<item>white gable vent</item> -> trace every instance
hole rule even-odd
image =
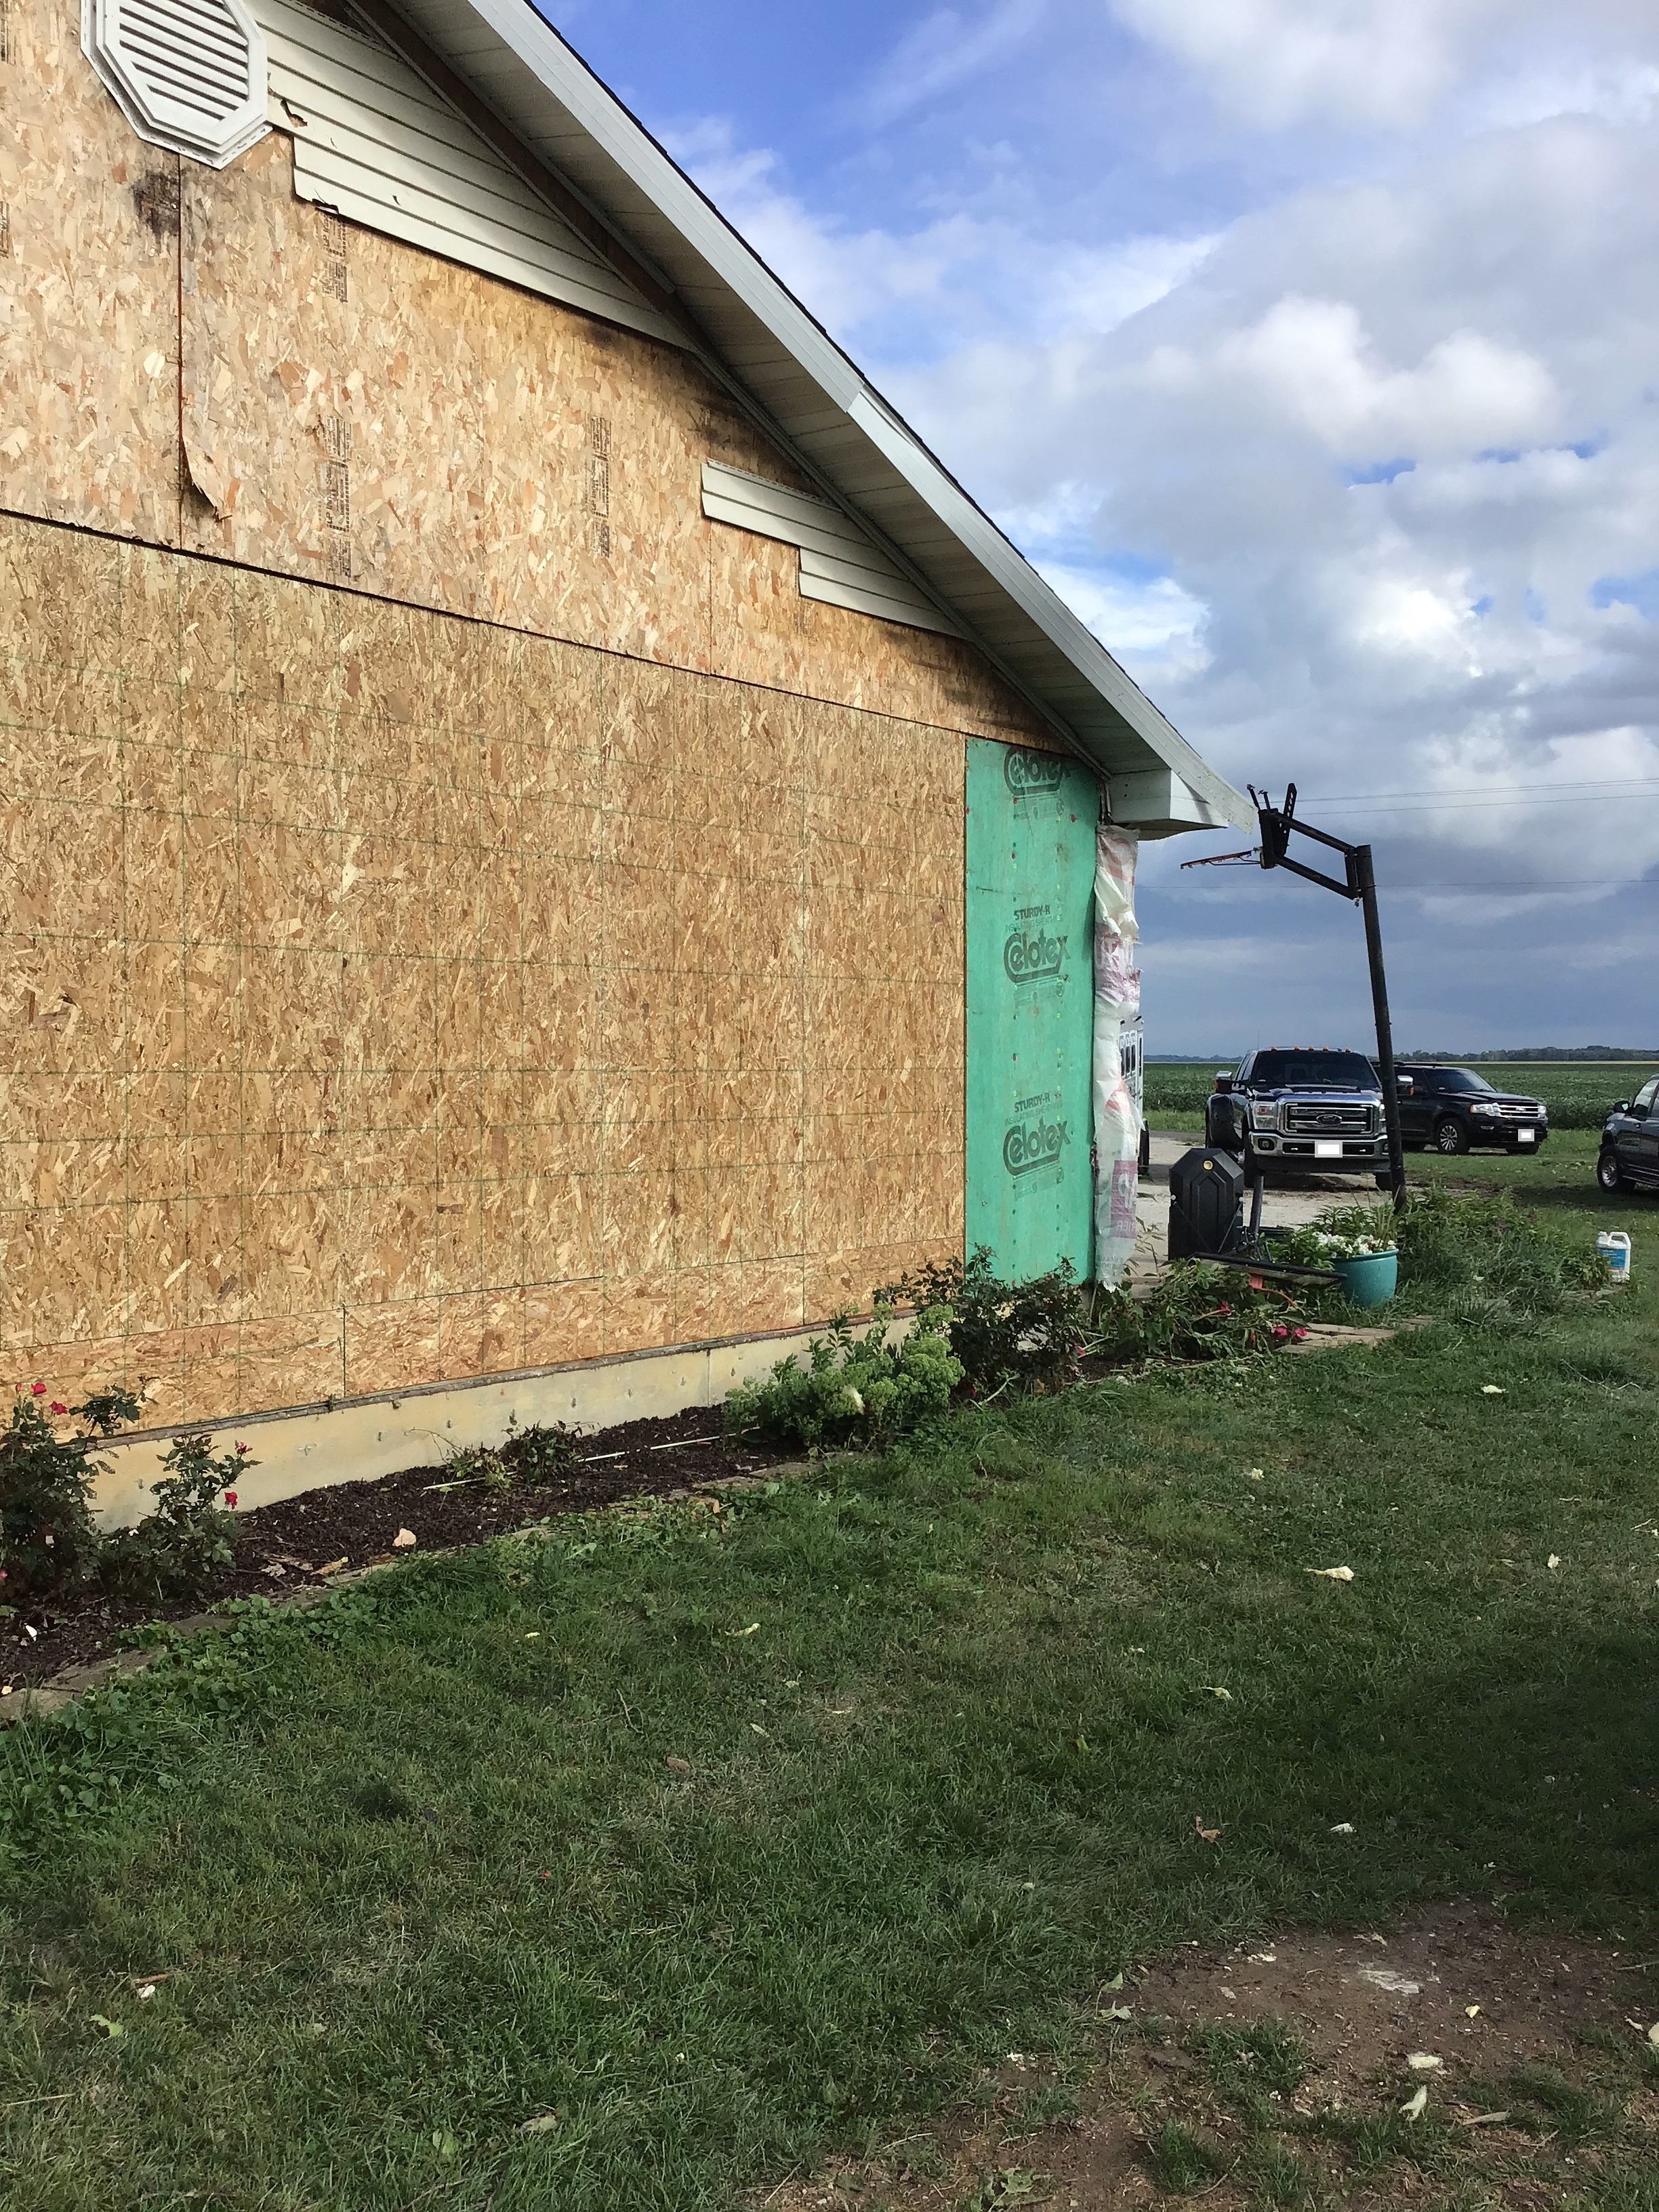
[[[243,0],[82,0],[82,43],[84,52],[141,137],[212,167],[222,167],[254,143],[266,131],[266,51],[263,33]]]

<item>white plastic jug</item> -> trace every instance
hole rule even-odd
[[[1598,1232],[1595,1247],[1607,1264],[1613,1286],[1622,1287],[1630,1281],[1632,1255],[1632,1237],[1625,1231]]]

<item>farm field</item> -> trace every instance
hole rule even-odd
[[[1494,1088],[1541,1098],[1548,1110],[1553,1130],[1597,1130],[1614,1103],[1632,1097],[1645,1080],[1659,1072],[1659,1061],[1638,1061],[1626,1063],[1472,1063]],[[1148,1061],[1145,1073],[1146,1116],[1152,1127],[1173,1130],[1201,1129],[1205,1099],[1211,1091],[1216,1069],[1227,1063],[1218,1060],[1212,1065]]]

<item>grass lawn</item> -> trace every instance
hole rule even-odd
[[[386,1572],[303,1618],[248,1615],[76,1717],[0,1735],[0,1806],[18,1854],[0,1867],[0,2162],[7,2212],[208,2204],[272,2212],[722,2207],[831,2143],[864,2148],[963,2094],[994,2053],[1054,2051],[1075,2035],[1079,1995],[1168,1947],[1303,1925],[1371,1928],[1416,1901],[1475,1899],[1659,1949],[1659,1542],[1652,1441],[1659,1395],[1652,1200],[1604,1200],[1556,1142],[1528,1171],[1539,1204],[1583,1231],[1623,1224],[1638,1237],[1633,1288],[1561,1321],[1494,1334],[1433,1322],[1378,1348],[1096,1388],[964,1413],[881,1460],[849,1460],[737,1503],[623,1512]],[[1614,2158],[1578,2203],[1653,2205],[1650,2180]],[[1437,1179],[1507,1180],[1508,1161],[1413,1162]]]

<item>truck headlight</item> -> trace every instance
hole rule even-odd
[[[1495,1103],[1476,1102],[1472,1108],[1472,1111],[1478,1115],[1492,1116],[1500,1114],[1502,1109]]]
[[[1273,1103],[1254,1103],[1251,1108],[1251,1126],[1257,1130],[1276,1130],[1278,1124],[1278,1108]]]

